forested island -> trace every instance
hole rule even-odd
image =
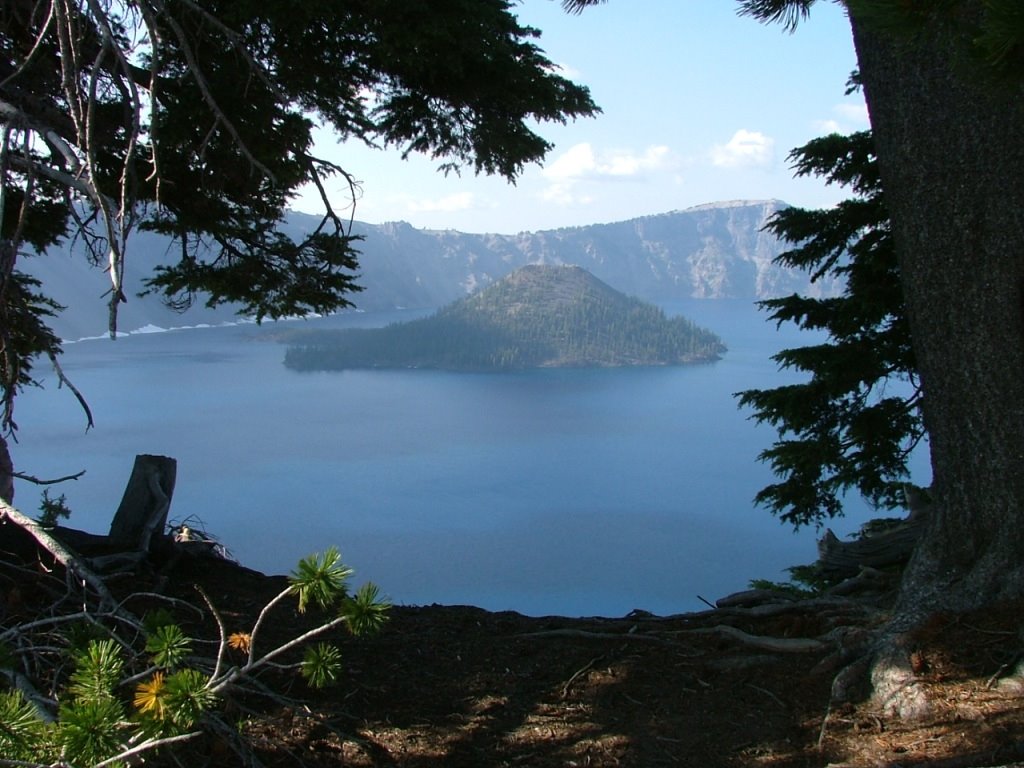
[[[303,333],[291,338],[284,365],[295,370],[338,370],[354,368],[425,368],[481,371],[552,367],[600,367],[676,365],[717,360],[726,349],[720,338],[683,317],[667,317],[661,309],[615,290],[578,266],[527,265],[477,293],[446,306],[427,318],[374,329],[352,329]]]

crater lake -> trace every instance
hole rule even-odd
[[[285,347],[272,339],[282,324],[250,324],[145,332],[66,344],[61,366],[92,407],[96,426],[88,431],[76,398],[38,363],[41,387],[27,390],[16,402],[18,441],[10,445],[18,472],[47,479],[86,470],[82,478],[50,488],[50,496],[65,494],[73,527],[105,534],[138,453],[176,457],[179,471],[169,519],[202,529],[219,540],[241,564],[268,573],[287,573],[301,557],[335,544],[355,573],[354,584],[373,580],[396,604],[466,604],[530,614],[621,616],[636,608],[663,615],[697,610],[757,578],[786,580],[785,567],[815,561],[815,529],[794,532],[751,501],[773,476],[756,457],[776,436],[737,407],[733,392],[797,381],[793,373],[779,372],[769,357],[781,348],[821,341],[821,337],[774,325],[748,300],[693,300],[665,306],[720,335],[729,348],[721,361],[693,366],[604,369],[550,369],[486,374],[417,370],[297,373],[283,366]],[[426,314],[425,312],[351,313],[286,323],[315,328],[381,325]],[[860,499],[850,498],[846,517],[829,523],[840,537],[851,534],[873,514]],[[29,515],[37,514],[41,488],[19,480],[14,503]],[[928,485],[926,456],[915,460],[914,482]]]

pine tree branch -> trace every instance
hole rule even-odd
[[[216,679],[220,677],[223,664],[223,660],[227,645],[227,634],[223,619],[219,611],[215,606],[204,589],[197,584],[195,588],[206,603],[218,626],[219,636],[217,655],[213,671],[211,675],[211,680]]]
[[[306,632],[279,646],[273,650],[254,660],[250,659],[248,663],[240,668],[235,668],[226,673],[221,679],[211,679],[207,689],[216,694],[240,678],[248,675],[261,667],[269,664],[272,659],[294,648],[302,645],[314,638],[348,621],[348,616],[338,616],[330,621],[320,625]]]

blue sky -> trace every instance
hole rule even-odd
[[[514,186],[500,179],[475,176],[471,170],[446,177],[425,157],[402,160],[397,151],[383,152],[351,144],[339,145],[328,135],[319,136],[318,151],[346,168],[363,185],[354,215],[365,222],[406,221],[417,227],[506,234],[621,220],[725,200],[777,198],[800,206],[828,206],[845,195],[817,179],[794,179],[786,157],[791,149],[829,131],[848,132],[867,128],[867,113],[860,94],[845,96],[846,82],[856,63],[849,28],[840,3],[817,3],[810,18],[793,33],[737,15],[733,0],[611,0],[577,15],[564,14],[558,0],[523,0],[515,10],[523,23],[543,31],[538,44],[569,78],[589,87],[603,114],[566,125],[543,124],[538,131],[555,145],[542,166],[530,166]],[[327,188],[336,207],[347,206],[347,188],[336,182]],[[310,193],[297,199],[292,207],[315,213],[319,201]]]

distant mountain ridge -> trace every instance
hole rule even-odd
[[[771,263],[787,246],[762,228],[770,216],[788,205],[778,200],[716,203],[619,222],[508,235],[463,233],[451,230],[421,230],[403,222],[375,225],[356,223],[354,229],[366,239],[359,243],[362,293],[353,296],[358,308],[373,311],[393,308],[437,308],[492,283],[526,264],[576,264],[624,293],[657,303],[691,297],[761,299],[798,292],[821,296],[836,293],[838,286],[825,280],[811,285],[806,274]],[[91,267],[80,253],[71,259],[70,249],[56,249],[44,256],[19,259],[18,267],[42,279],[45,291],[69,308],[53,325],[65,339],[104,333],[107,324],[103,295],[109,287],[101,270]],[[162,306],[158,297],[136,298],[143,277],[149,275],[154,265],[172,261],[177,254],[168,238],[141,232],[130,241],[125,283],[129,302],[121,309],[121,328],[131,331],[149,324],[164,327],[222,322],[235,316],[228,306],[209,311],[200,304],[181,314]],[[281,228],[296,238],[316,225],[318,217],[291,212]]]
[[[290,333],[291,341],[284,364],[296,370],[341,370],[355,368],[421,368],[482,371],[553,367],[609,367],[675,365],[716,360],[726,350],[719,337],[682,317],[668,317],[659,307],[621,293],[579,267],[533,264],[524,266],[475,293],[450,304],[428,317],[380,328],[333,330],[297,330]]]

